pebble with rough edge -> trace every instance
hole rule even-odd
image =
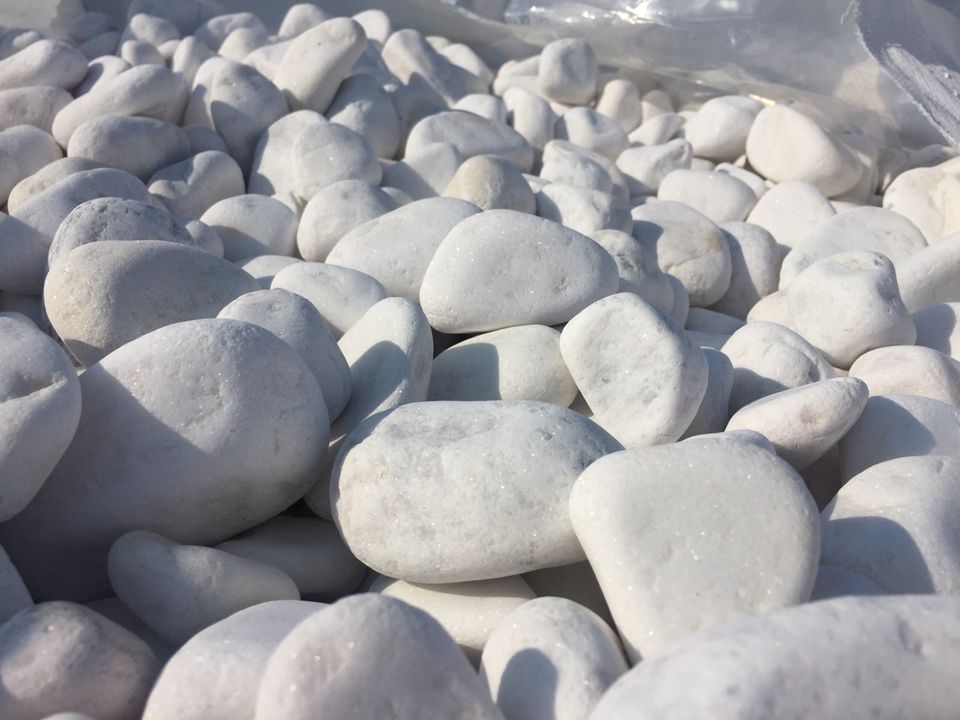
[[[229,197],[214,204],[203,213],[199,219],[217,232],[224,244],[224,257],[231,261],[243,260],[261,254],[295,255],[298,216],[283,203],[270,197],[256,194],[247,194]]]
[[[571,229],[588,235],[598,231],[608,229],[629,232],[632,227],[632,219],[626,206],[611,194],[582,188],[576,188],[558,183],[549,183],[536,194],[537,214],[541,217],[563,225]]]
[[[465,653],[474,665],[478,665],[486,643],[491,634],[510,613],[537,596],[519,575],[472,582],[427,585],[410,583],[381,576],[371,584],[370,591],[401,600],[429,614],[438,621]]]
[[[771,294],[777,289],[781,256],[780,250],[773,236],[760,226],[749,223],[733,222],[720,225],[728,244],[731,258],[731,277],[729,290],[710,308],[741,319],[746,319],[749,312],[762,298]]]
[[[198,219],[211,207],[222,200],[245,193],[243,174],[239,166],[227,153],[214,150],[198,153],[184,160],[164,167],[157,171],[148,180],[148,191],[160,200],[174,216]]]
[[[876,349],[863,354],[850,366],[849,375],[863,380],[869,388],[871,395],[917,395],[942,401],[960,407],[960,364],[940,351],[919,346],[894,346]]]
[[[150,693],[143,716],[144,720],[235,720],[253,717],[258,687],[267,662],[279,643],[302,621],[325,606],[320,603],[281,600],[262,603],[237,612],[197,633],[178,650],[165,665]]]
[[[628,233],[617,230],[598,230],[589,236],[609,252],[616,262],[620,279],[617,291],[634,293],[664,313],[670,313],[674,303],[674,292],[667,275],[661,271],[657,263],[655,244],[638,240]]]
[[[920,231],[907,219],[893,211],[866,206],[852,209],[830,217],[815,225],[802,241],[784,257],[780,275],[780,289],[786,289],[799,273],[817,261],[838,253],[856,251],[868,251],[882,254],[895,264],[926,248],[927,243]]]
[[[862,596],[881,595],[885,594],[879,586],[871,580],[853,571],[821,564],[817,573],[817,577],[811,597],[811,601],[823,600],[847,596]]]
[[[7,622],[10,618],[22,610],[32,607],[34,604],[30,594],[23,582],[21,577],[4,550],[0,547],[0,626]]]
[[[960,331],[957,327],[960,314],[960,302],[949,302],[928,306],[912,314],[917,331],[917,344],[937,350],[955,359],[960,355]]]
[[[544,325],[526,325],[480,334],[451,346],[439,354],[432,363],[428,400],[535,400],[568,407],[576,397],[578,390],[560,354],[559,342],[560,332]]]
[[[641,124],[642,116],[642,110],[640,98],[635,84],[629,80],[622,78],[614,78],[604,84],[596,103],[596,110],[617,123],[625,132],[629,133]]]
[[[870,397],[859,419],[839,443],[842,479],[846,481],[874,465],[896,458],[934,455],[956,455],[960,450],[960,409],[953,405],[930,398],[911,395],[877,395]],[[883,444],[876,442],[876,438],[883,438]]]
[[[587,717],[607,688],[628,669],[617,637],[607,624],[593,612],[572,601],[555,597],[542,597],[526,603],[512,612],[497,625],[484,648],[480,670],[480,674],[507,720],[580,720]]]
[[[287,290],[303,297],[315,307],[327,323],[334,337],[339,340],[341,336],[363,317],[368,310],[389,295],[385,288],[373,277],[350,268],[324,263],[303,262],[293,264],[277,271],[270,288]]]
[[[691,167],[692,153],[690,145],[684,139],[676,139],[660,145],[635,147],[626,148],[616,159],[616,164],[626,178],[630,196],[639,196],[657,193],[661,181],[670,173],[679,169],[687,169]]]
[[[735,332],[722,348],[723,353],[729,357],[734,367],[734,382],[730,399],[730,413],[734,413],[744,406],[761,398],[783,390],[835,377],[835,371],[818,350],[795,332],[778,324],[755,320]]]
[[[81,374],[82,409],[79,427],[68,450],[25,512],[0,526],[0,540],[36,598],[65,597],[88,599],[105,596],[108,587],[104,562],[109,546],[125,531],[147,527],[191,544],[217,543],[270,518],[302,496],[316,478],[327,443],[328,418],[314,375],[295,351],[268,331],[250,324],[227,320],[196,320],[165,327],[130,342]],[[85,512],[75,512],[81,502]]]
[[[500,577],[584,559],[565,508],[570,489],[580,472],[595,460],[622,447],[598,426],[571,410],[544,403],[520,401],[460,402],[439,401],[404,405],[383,416],[370,418],[351,433],[343,444],[331,477],[330,497],[335,521],[350,549],[364,563],[385,575],[413,582],[459,582]]]
[[[733,383],[733,367],[729,358],[720,351],[709,347],[701,346],[708,368],[706,390],[696,414],[682,435],[680,439],[711,433],[722,433],[729,419],[728,406]]]
[[[267,195],[283,192],[293,192],[295,185],[293,167],[294,161],[293,146],[295,141],[300,134],[327,123],[326,119],[320,114],[310,110],[300,110],[281,117],[268,127],[258,139],[249,176],[248,192]]]
[[[526,324],[554,325],[565,322],[590,303],[616,291],[619,281],[617,266],[608,252],[587,237],[556,223],[523,213],[506,210],[491,210],[463,220],[443,239],[426,271],[421,288],[420,301],[433,327],[442,332],[479,332]],[[507,254],[513,259],[505,268],[501,261]]]
[[[351,720],[391,717],[404,718],[444,717],[465,720],[502,720],[487,690],[460,649],[438,623],[426,613],[399,600],[376,594],[362,594],[348,597],[308,617],[287,634],[266,664],[257,699],[255,720],[306,720],[320,716]]]
[[[909,310],[916,311],[929,306],[941,303],[960,301],[960,232],[954,234],[916,252],[895,264],[898,283],[903,301]]]
[[[537,201],[532,191],[519,170],[506,160],[500,157],[485,155],[479,155],[468,159],[461,165],[443,192],[444,197],[458,198],[472,203],[482,210],[505,209],[534,214],[537,209]]]
[[[358,180],[374,185],[379,184],[382,176],[380,164],[369,143],[359,133],[332,122],[304,129],[295,139],[292,146],[294,189],[297,195],[306,200],[310,199],[326,187],[343,180]]]
[[[321,262],[326,260],[329,254],[342,238],[356,228],[397,208],[395,200],[382,190],[371,184],[358,180],[343,180],[327,186],[313,196],[305,207],[297,229],[297,245],[300,255],[307,261]]]
[[[163,209],[134,200],[114,197],[103,197],[81,203],[74,208],[60,224],[51,244],[48,254],[48,265],[52,267],[76,247],[99,241],[138,241],[145,240],[170,242],[189,245],[197,245],[188,231]]]
[[[380,158],[393,158],[401,144],[400,121],[395,107],[389,96],[381,87],[376,78],[365,74],[354,74],[342,82],[333,101],[327,110],[326,115],[331,122],[349,128],[362,136],[370,145],[376,156]]]
[[[153,532],[135,531],[124,534],[114,542],[107,556],[107,569],[112,587],[122,601],[155,632],[178,647],[200,631],[240,610],[273,600],[300,600],[299,593],[293,580],[281,570],[266,564],[207,547],[180,544]]]
[[[0,424],[4,429],[0,444],[0,521],[8,520],[23,510],[34,497],[72,440],[79,421],[81,402],[79,382],[70,360],[57,343],[30,323],[7,317],[0,317]]]
[[[632,234],[642,242],[655,243],[658,263],[662,270],[680,280],[688,293],[690,305],[707,306],[719,301],[729,289],[732,267],[730,248],[722,231],[708,218],[696,210],[682,203],[670,201],[660,201],[636,207],[630,212],[634,221]]]
[[[592,102],[597,91],[598,67],[596,55],[591,45],[583,39],[557,39],[545,46],[541,52],[537,77],[540,90],[547,99],[574,105],[586,105]]]
[[[141,117],[107,116],[89,121],[79,126],[71,136],[66,153],[72,157],[80,157],[100,163],[104,166],[123,170],[145,181],[159,169],[186,159],[190,154],[190,145],[186,134],[174,124],[150,118]]]
[[[847,368],[863,353],[878,347],[913,344],[917,336],[914,321],[900,299],[893,265],[885,256],[871,252],[845,252],[829,256],[812,264],[800,273],[790,285],[787,296],[792,326],[836,367]]]
[[[641,663],[610,688],[591,717],[595,720],[687,720],[693,717],[709,717],[718,720],[762,720],[766,718],[843,718],[851,720],[896,720],[907,717],[946,720],[953,717],[960,698],[953,669],[960,661],[960,626],[956,619],[960,602],[953,597],[910,596],[845,598],[809,604],[756,619],[742,619],[692,637],[672,655]]]
[[[868,388],[864,382],[854,377],[843,377],[830,379],[787,390],[764,397],[740,409],[729,420],[725,430],[749,429],[760,433],[770,441],[778,455],[798,470],[803,470],[820,457],[851,429],[868,401]]]
[[[21,611],[0,627],[0,671],[5,679],[0,692],[0,715],[7,720],[33,720],[66,710],[79,711],[99,720],[126,720],[139,716],[159,667],[155,655],[145,643],[128,631],[92,610],[70,602],[46,602]]]
[[[258,289],[256,281],[246,272],[232,264],[200,249],[163,241],[124,241],[103,240],[79,246],[63,256],[51,268],[44,285],[44,305],[51,324],[66,347],[84,366],[89,367],[123,345],[158,328],[182,321],[215,317],[224,306],[240,296]]]
[[[183,77],[162,66],[141,66],[124,72],[109,80],[97,84],[96,88],[72,101],[57,114],[52,125],[52,133],[60,145],[66,147],[74,131],[81,125],[96,118],[108,116],[142,116],[171,121],[176,120],[183,112],[189,92],[189,86]]]
[[[406,141],[405,155],[416,155],[433,143],[450,143],[466,158],[482,154],[504,157],[522,172],[529,172],[533,166],[533,149],[526,139],[509,126],[493,122],[473,114],[461,111],[445,111],[428,116],[416,123],[411,129]]]
[[[800,112],[784,105],[775,105],[762,109],[754,120],[746,141],[746,155],[751,167],[767,179],[775,182],[802,181],[812,184],[829,197],[840,195],[854,187],[860,179],[863,167],[856,155],[845,145],[820,127],[816,122]]]
[[[350,553],[333,524],[317,518],[280,515],[253,529],[217,545],[217,549],[279,568],[293,579],[302,595],[320,596],[324,598],[337,598],[356,591],[365,576],[366,568]]]
[[[633,663],[667,653],[686,637],[702,629],[742,615],[756,615],[808,601],[813,586],[819,557],[820,533],[817,507],[799,475],[764,445],[734,433],[693,438],[671,445],[618,452],[593,464],[578,479],[570,496],[570,512],[574,528],[608,601],[629,658]]]
[[[673,321],[632,293],[619,293],[593,303],[568,322],[561,333],[560,352],[578,388],[594,413],[594,420],[626,447],[644,446],[672,442],[679,438],[696,414],[707,386],[708,367],[702,352]]]
[[[684,125],[684,137],[691,144],[695,156],[712,160],[733,162],[745,152],[748,135],[756,117],[763,107],[760,102],[746,97],[736,96],[724,96],[707,100]]]
[[[14,187],[47,165],[61,158],[62,153],[55,140],[46,132],[30,125],[20,125],[0,131],[0,157],[4,161],[0,165],[0,206],[4,205]]]
[[[712,171],[704,171],[679,169],[671,172],[662,179],[657,192],[657,199],[681,202],[699,211],[717,224],[744,220],[757,201],[756,195],[746,184],[729,174]]]
[[[429,42],[418,32],[412,29],[401,29],[391,34],[381,49],[381,53],[383,61],[396,78],[409,86],[418,81],[426,84],[433,94],[447,104],[452,104],[464,96],[473,93],[485,93],[487,89],[486,84],[482,79],[453,63],[431,46]]]
[[[76,206],[86,201],[103,197],[120,197],[157,205],[139,180],[126,172],[112,169],[102,168],[75,173],[56,183],[23,205],[0,222],[0,290],[19,293],[39,295],[42,290],[49,248],[61,223]]]
[[[960,467],[955,457],[936,456],[906,457],[886,461],[868,468],[848,481],[822,513],[823,562],[858,573],[879,585],[885,593],[935,593],[945,595],[956,595],[960,586],[960,534],[957,530],[957,519],[960,508]]]
[[[243,321],[258,325],[268,330],[284,341],[300,354],[313,373],[320,387],[331,421],[340,414],[348,401],[351,389],[349,368],[326,322],[313,305],[303,297],[283,289],[249,291],[241,295],[220,310],[218,317]]]
[[[423,199],[439,195],[450,182],[463,161],[463,155],[453,144],[445,142],[439,142],[428,145],[419,152],[405,154],[404,159],[388,165],[384,168],[382,182],[384,189],[388,186],[398,189],[414,200]]]
[[[41,39],[28,45],[17,52],[0,60],[0,90],[13,88],[37,86],[52,86],[70,90],[82,80],[87,68],[87,59],[81,52],[64,42],[53,39]]]
[[[816,226],[837,213],[826,196],[810,183],[795,181],[779,183],[762,195],[747,218],[747,222],[760,226],[767,230],[786,251],[801,244],[808,233]]]
[[[894,178],[883,194],[883,207],[903,215],[916,225],[924,235],[928,243],[932,244],[960,230],[960,213],[957,209],[960,198],[960,179],[938,167],[909,169]]]
[[[586,149],[600,154],[615,161],[621,153],[630,145],[626,134],[617,123],[589,107],[575,107],[562,114],[555,125],[555,135],[557,139],[566,140]]]
[[[12,214],[29,201],[59,181],[75,173],[102,167],[101,164],[87,159],[66,157],[55,160],[46,165],[22,180],[11,189],[7,202],[7,211]]]

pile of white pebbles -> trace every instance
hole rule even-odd
[[[292,6],[276,33],[249,12],[214,16],[193,0],[133,0],[125,28],[96,11],[79,16],[64,41],[19,28],[0,34],[0,448],[0,718],[7,720],[435,720],[767,720],[773,718],[957,720],[960,694],[960,162],[946,146],[907,151],[822,125],[792,107],[751,97],[673,98],[643,75],[601,65],[585,41],[559,38],[535,56],[490,68],[479,49],[393,26],[379,9],[339,18],[310,3]]]

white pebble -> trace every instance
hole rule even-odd
[[[293,255],[296,249],[297,215],[284,204],[272,198],[255,194],[249,194],[229,197],[214,204],[203,213],[199,219],[214,229],[223,241],[225,259],[233,261],[242,260],[261,254]]]
[[[190,156],[190,142],[183,130],[171,123],[146,117],[107,116],[91,120],[79,126],[71,135],[67,150],[68,156],[88,159],[108,167],[126,171],[144,181],[150,178],[156,171],[185,159]]]
[[[711,99],[704,103],[684,125],[684,137],[692,146],[695,156],[712,160],[732,162],[745,153],[748,135],[756,117],[763,107],[760,103],[749,98],[737,96],[724,96]]]
[[[699,211],[716,223],[743,221],[756,203],[757,197],[746,184],[731,175],[719,172],[678,169],[669,173],[661,180],[657,193],[657,199],[681,202]]]
[[[307,128],[297,135],[292,145],[294,190],[298,196],[308,201],[326,187],[342,180],[359,180],[376,186],[381,182],[382,172],[378,159],[369,143],[361,135],[345,127],[332,122]]]
[[[689,143],[682,139],[676,139],[660,145],[626,148],[616,159],[616,164],[626,177],[629,191],[631,196],[655,194],[661,182],[667,175],[675,170],[689,168],[692,160],[692,151]]]
[[[798,246],[815,226],[833,216],[836,212],[825,195],[814,186],[806,182],[790,181],[776,185],[760,197],[747,218],[747,222],[758,225],[768,231],[786,251]]]
[[[557,39],[544,47],[539,59],[538,83],[543,95],[549,99],[571,104],[588,104],[592,102],[597,90],[598,68],[596,54],[589,43],[581,39]]]
[[[297,231],[297,247],[300,254],[306,261],[323,262],[343,237],[355,228],[396,209],[397,205],[392,198],[379,188],[358,180],[343,180],[327,186],[315,194],[305,206]]]
[[[733,222],[720,225],[730,249],[731,265],[730,285],[724,295],[710,308],[741,319],[746,319],[749,312],[762,298],[776,291],[778,284],[781,255],[779,247],[771,234],[760,226],[747,223]]]

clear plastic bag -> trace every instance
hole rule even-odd
[[[772,100],[793,103],[828,126],[863,133],[879,141],[910,147],[936,143],[960,144],[960,0],[434,0],[457,7],[476,24],[496,25],[520,40],[540,46],[559,36],[579,36],[591,41],[604,61],[653,74],[665,85],[678,84],[725,92],[750,93]]]

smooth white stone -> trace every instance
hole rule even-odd
[[[576,397],[578,390],[560,354],[560,333],[555,329],[542,325],[526,325],[480,334],[451,346],[433,359],[428,400],[535,400],[568,407]]]
[[[954,234],[918,251],[895,263],[898,284],[904,303],[909,310],[914,311],[941,303],[960,301],[960,232]]]
[[[329,328],[321,315],[309,301],[298,295],[282,289],[248,291],[222,308],[217,316],[251,323],[267,329],[297,351],[314,374],[322,393],[331,422],[342,412],[350,396],[351,388],[349,368]]]
[[[485,93],[487,89],[486,83],[477,76],[453,63],[433,48],[419,32],[410,28],[394,31],[383,45],[381,52],[383,60],[391,72],[403,83],[410,84],[414,77],[425,83],[448,105],[471,93]]]
[[[327,323],[335,338],[339,339],[345,332],[364,316],[369,309],[389,295],[377,280],[366,274],[349,268],[324,263],[302,262],[280,269],[271,283],[271,288],[287,290],[302,296],[316,308]]]
[[[931,348],[919,346],[891,346],[870,351],[860,356],[850,367],[849,375],[863,380],[869,388],[871,395],[917,395],[935,399],[960,407],[960,364],[948,356]]]
[[[306,261],[319,262],[325,261],[333,248],[354,229],[397,208],[397,204],[387,193],[373,185],[357,180],[343,180],[327,186],[313,196],[304,209],[297,231],[297,247],[300,254]]]
[[[137,66],[154,65],[163,66],[165,62],[164,58],[156,47],[150,43],[136,40],[122,40],[118,51],[119,57],[135,68]]]
[[[54,138],[44,131],[29,125],[20,125],[0,131],[0,157],[4,158],[0,170],[0,206],[6,204],[8,197],[15,186],[47,165],[62,158],[62,153]]]
[[[110,546],[123,532],[148,527],[186,543],[218,543],[277,514],[301,497],[317,476],[327,442],[328,420],[320,391],[310,370],[295,351],[263,328],[230,320],[199,320],[163,327],[122,347],[81,374],[82,409],[79,427],[68,450],[27,509],[0,527],[0,540],[36,597],[102,598],[107,592],[105,557]]]
[[[544,146],[542,158],[543,163],[548,163],[560,157],[573,156],[586,158],[600,165],[610,177],[613,186],[611,191],[614,196],[625,202],[630,202],[630,193],[628,187],[628,181],[615,162],[602,155],[580,147],[566,140],[552,140]]]
[[[318,113],[311,110],[299,110],[284,116],[269,126],[260,137],[255,151],[248,183],[248,192],[265,195],[294,191],[295,183],[293,168],[295,160],[293,148],[295,141],[300,134],[326,124],[326,119]]]
[[[557,183],[550,183],[536,194],[537,214],[541,217],[563,225],[578,232],[588,235],[598,231],[607,229],[627,232],[631,230],[633,222],[627,207],[611,194],[599,191],[573,187]]]
[[[589,107],[576,107],[562,114],[557,121],[555,131],[555,138],[569,141],[579,146],[602,155],[614,161],[630,145],[627,135],[617,123]]]
[[[507,123],[507,109],[501,98],[492,95],[482,94],[471,94],[465,96],[452,105],[450,109],[470,112],[491,121],[503,124]]]
[[[221,136],[214,129],[201,125],[185,125],[182,129],[187,136],[190,144],[190,151],[192,156],[207,151],[219,151],[228,155],[229,151]]]
[[[913,344],[917,337],[914,321],[900,299],[893,265],[885,256],[871,252],[845,252],[829,256],[810,265],[793,280],[787,292],[787,300],[792,326],[836,367],[847,368],[863,353],[878,347]]]
[[[741,615],[757,615],[809,600],[819,559],[819,519],[816,506],[799,475],[771,451],[735,434],[695,437],[677,444],[615,453],[591,466],[577,480],[569,501],[572,522],[606,597],[632,663],[670,652],[685,636]]]
[[[393,102],[374,77],[365,74],[355,75],[345,79],[341,84],[335,97],[326,112],[327,118],[332,122],[350,129],[364,137],[371,147],[377,158],[392,158],[396,155],[401,143],[400,130],[400,120]]]
[[[500,720],[501,716],[482,682],[453,640],[431,616],[401,601],[375,594],[363,594],[346,598],[306,618],[285,637],[267,663],[257,698],[255,720],[306,720],[319,716],[350,720],[387,717],[420,718],[435,716],[473,720]]]
[[[778,454],[798,470],[808,467],[847,433],[859,417],[868,399],[867,384],[856,378],[843,377],[825,380],[769,395],[743,407],[731,417],[726,427],[727,431],[745,429],[757,431],[769,440]]]
[[[600,300],[587,307],[567,323],[561,334],[560,349],[564,361],[584,398],[594,412],[596,421],[627,448],[672,442],[679,438],[696,414],[707,386],[707,364],[702,352],[673,321],[634,294],[621,293]]]
[[[657,263],[655,243],[638,240],[628,233],[617,230],[600,230],[590,234],[591,238],[607,250],[616,262],[620,279],[617,291],[634,293],[664,313],[670,313],[674,304],[674,291],[667,275],[661,271]]]
[[[633,235],[642,241],[656,244],[658,263],[662,270],[680,280],[688,293],[690,304],[696,306],[708,306],[718,301],[728,291],[732,272],[730,248],[720,228],[701,213],[681,203],[670,201],[659,201],[634,208],[631,213],[634,220]]]
[[[591,45],[583,39],[557,39],[546,45],[541,52],[538,67],[538,85],[545,98],[571,104],[584,105],[592,102],[597,90],[598,68],[596,55]]]
[[[747,222],[760,226],[768,231],[786,251],[800,245],[805,237],[817,225],[833,216],[836,212],[825,195],[810,183],[790,181],[776,185],[762,196],[747,217]]]
[[[332,476],[330,492],[334,518],[349,547],[360,560],[380,573],[412,582],[458,582],[499,577],[581,560],[583,556],[572,530],[566,508],[569,490],[580,471],[598,458],[621,447],[600,428],[573,411],[544,403],[517,401],[476,402],[472,403],[438,401],[404,405],[384,416],[374,417],[359,426],[343,444]],[[487,450],[493,446],[500,448],[494,455]]]
[[[619,282],[616,265],[609,253],[586,236],[547,220],[510,210],[491,210],[463,220],[441,242],[424,276],[420,294],[420,302],[433,327],[443,332],[479,332],[526,324],[554,325],[565,322],[590,303],[615,291]],[[507,254],[513,259],[505,268],[500,261]]]
[[[733,383],[733,366],[728,357],[718,350],[701,345],[708,369],[706,390],[696,414],[682,435],[680,439],[711,433],[722,433],[729,419],[728,406]],[[687,333],[688,337],[694,334]]]
[[[717,224],[744,220],[757,201],[755,194],[747,185],[731,175],[723,173],[679,169],[670,173],[663,178],[657,192],[658,199],[681,202],[699,211]]]
[[[750,171],[731,163],[720,163],[715,166],[715,171],[731,175],[748,185],[758,198],[762,197],[769,189],[764,179],[758,175]]]
[[[746,140],[746,155],[751,167],[764,177],[775,182],[799,181],[809,182],[829,197],[840,195],[854,187],[860,179],[863,167],[856,155],[843,143],[826,132],[814,121],[796,110],[784,105],[774,105],[762,109],[754,120]]]
[[[117,116],[107,116],[94,119],[79,126],[71,136],[67,151],[68,156],[88,159],[103,165],[125,171],[145,181],[159,169],[186,159],[190,154],[190,143],[184,132],[174,124],[151,118]]]
[[[533,165],[533,149],[524,137],[507,125],[492,122],[471,113],[459,111],[436,112],[413,125],[407,138],[404,155],[415,155],[421,152],[428,146],[435,143],[450,143],[466,158],[478,155],[497,155],[509,161],[522,172],[529,172]]]
[[[771,234],[760,226],[749,223],[733,222],[720,225],[728,244],[731,258],[731,277],[729,290],[710,308],[741,319],[746,319],[751,310],[762,298],[775,292],[778,284],[781,253],[776,241]]]
[[[574,602],[557,597],[545,597],[528,602],[512,612],[497,625],[483,651],[480,673],[507,720],[574,720],[587,717],[606,689],[628,669],[617,636],[599,616]]]
[[[29,201],[59,181],[75,173],[102,167],[99,163],[85,159],[68,157],[54,160],[31,175],[23,179],[13,187],[7,200],[7,212],[12,214]]]
[[[191,157],[158,170],[149,178],[148,191],[162,201],[172,215],[188,218],[199,218],[211,207],[222,200],[245,193],[243,174],[239,166],[226,152],[214,151],[199,152]]]
[[[689,143],[682,139],[675,139],[660,145],[626,148],[616,159],[616,164],[626,177],[630,196],[655,194],[662,180],[670,173],[676,170],[690,168],[692,157],[692,151]]]
[[[298,221],[296,214],[281,202],[270,197],[256,194],[248,194],[229,197],[214,204],[198,218],[217,232],[223,242],[225,259],[232,261],[244,260],[257,255],[265,254],[294,255],[296,248],[296,236]]]
[[[937,168],[919,167],[899,174],[884,191],[882,203],[884,208],[901,214],[917,226],[931,245],[960,230],[960,178]]]
[[[57,113],[73,99],[70,93],[61,88],[50,86],[31,86],[33,87],[15,88],[0,91],[0,130],[5,130],[20,125],[30,125],[47,133],[51,133],[53,120]]]
[[[377,9],[367,9],[359,12],[353,15],[353,19],[363,27],[367,36],[370,41],[374,41],[382,45],[388,38],[393,31],[391,18],[384,11]]]
[[[640,125],[642,118],[642,109],[639,95],[635,84],[627,79],[616,78],[604,84],[596,104],[596,110],[619,124],[624,131],[629,133]]]
[[[540,178],[547,182],[564,184],[572,187],[581,188],[608,193],[612,193],[613,185],[611,178],[603,166],[588,157],[570,154],[558,156],[544,163],[540,173]]]
[[[381,577],[371,584],[370,591],[401,600],[431,615],[450,635],[474,664],[479,664],[481,654],[491,634],[505,619],[510,613],[536,596],[520,575],[472,582],[424,585]]]
[[[443,196],[461,199],[472,203],[482,210],[504,209],[533,214],[537,209],[537,200],[520,171],[505,159],[495,156],[479,155],[468,159],[461,165],[443,192]]]
[[[936,350],[955,359],[960,356],[960,328],[958,328],[958,316],[960,316],[960,302],[951,302],[928,306],[911,314],[917,330],[916,344]]]
[[[297,136],[292,144],[294,189],[297,195],[308,201],[325,187],[342,180],[359,180],[374,185],[380,184],[382,174],[380,164],[370,145],[363,137],[352,130],[332,122],[305,129]]]
[[[159,667],[154,654],[144,642],[118,625],[88,608],[70,602],[47,602],[20,612],[0,627],[0,672],[5,678],[0,695],[0,716],[10,720],[28,720],[44,718],[68,707],[100,720],[125,720],[139,715]]]
[[[287,266],[301,262],[298,258],[276,255],[262,255],[243,260],[235,263],[257,280],[262,289],[269,289],[273,279],[279,270]]]
[[[759,102],[746,97],[736,96],[725,96],[707,100],[684,125],[684,137],[691,145],[695,156],[712,160],[732,162],[744,154],[749,132],[757,115],[763,107]]]
[[[549,104],[542,98],[522,88],[510,88],[502,96],[508,111],[508,118],[512,127],[533,147],[537,156],[542,152],[547,143],[554,139],[554,128],[557,117]]]
[[[898,458],[937,455],[956,455],[960,450],[960,408],[931,398],[909,395],[876,395],[870,397],[859,419],[839,443],[842,480],[846,481],[873,466],[885,461]],[[884,439],[882,444],[877,442],[878,437]]]
[[[27,45],[13,54],[0,60],[0,90],[43,85],[60,87],[69,91],[82,80],[87,68],[87,59],[81,52],[64,42],[53,39],[40,39]]]
[[[960,605],[955,598],[924,596],[879,598],[846,598],[809,604],[757,619],[744,619],[694,637],[673,655],[639,664],[608,691],[591,716],[594,720],[683,720],[698,717],[720,720],[756,720],[773,717],[806,717],[893,720],[905,717],[949,719],[960,698],[951,673],[943,669],[957,663],[960,632],[955,618]]]
[[[730,401],[730,413],[734,413],[747,404],[780,391],[835,377],[834,369],[813,346],[792,330],[774,323],[757,321],[749,323],[732,335],[722,348],[723,353],[729,357],[734,367],[734,381]]]
[[[631,145],[639,144],[644,145],[660,145],[674,139],[685,123],[683,116],[673,113],[661,113],[653,117],[629,133],[628,138]]]
[[[477,77],[485,86],[489,86],[493,79],[493,72],[487,64],[470,46],[460,43],[451,43],[439,51],[447,60]]]
[[[407,153],[402,160],[391,164],[384,168],[383,173],[382,185],[397,188],[415,201],[440,195],[449,183],[464,160],[464,156],[453,144],[445,142],[432,143],[414,154]]]

